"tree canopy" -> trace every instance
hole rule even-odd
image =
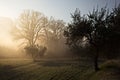
[[[110,54],[114,54],[115,50],[117,55],[118,52],[120,47],[119,39],[120,41],[120,29],[119,31],[120,24],[119,20],[120,14],[120,7],[119,5],[116,9],[115,7],[111,13],[106,7],[100,9],[93,9],[93,12],[90,12],[89,14],[82,16],[81,15],[79,9],[75,9],[77,10],[71,15],[73,20],[72,21],[72,22],[68,24],[67,28],[64,33],[65,36],[67,40],[67,43],[70,47],[75,49],[75,50],[79,49],[84,46],[85,47],[93,48],[91,49],[95,51],[94,52],[90,51],[93,53],[94,65],[96,71],[99,70],[98,64],[98,60],[100,53],[103,53],[109,55],[108,53],[113,52]]]
[[[35,45],[38,38],[40,34],[40,33],[42,30],[44,24],[43,23],[43,19],[45,18],[43,14],[39,12],[30,10],[26,10],[22,13],[21,14],[19,18],[16,26],[14,30],[15,30],[15,33],[14,34],[16,39],[24,39],[27,44],[27,45],[32,46],[34,46]]]

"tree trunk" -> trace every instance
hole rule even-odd
[[[99,54],[99,50],[97,48],[94,58],[94,68],[96,72],[99,70],[98,62]]]

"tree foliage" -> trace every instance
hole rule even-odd
[[[96,71],[99,70],[98,64],[98,60],[100,53],[103,53],[109,55],[113,54],[114,56],[114,52],[118,53],[120,46],[119,40],[120,40],[120,32],[119,28],[120,24],[119,20],[120,14],[120,9],[119,5],[116,9],[115,7],[111,13],[106,7],[99,9],[101,10],[95,9],[94,8],[92,13],[91,11],[87,16],[82,16],[81,17],[80,12],[77,8],[75,12],[75,13],[71,15],[73,20],[72,21],[68,26],[64,33],[65,36],[67,40],[67,43],[68,45],[76,50],[78,49],[78,50],[84,45],[85,48],[86,46],[93,50],[92,52],[91,50],[93,57],[92,57],[94,60],[94,66]],[[110,53],[112,54],[109,54]]]
[[[27,54],[28,52],[29,54],[33,59],[35,61],[40,58],[43,57],[47,49],[45,46],[33,45],[35,46],[27,46],[24,48]]]

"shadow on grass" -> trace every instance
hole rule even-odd
[[[38,65],[40,65],[44,67],[56,67],[69,66],[79,66],[81,64],[80,61],[76,60],[68,59],[47,59],[43,60],[37,60],[33,62],[36,63]],[[81,62],[83,62],[82,60]],[[84,65],[84,64],[83,63],[83,65]]]
[[[38,61],[39,62],[35,62],[36,64],[46,67],[58,67],[65,66],[76,65],[77,63],[64,62],[52,61],[46,61],[42,62]]]
[[[15,67],[8,65],[0,65],[0,80],[12,80],[11,77],[15,74],[18,72],[12,69]]]
[[[81,67],[85,68],[83,67],[88,67],[92,66],[91,62],[92,63],[91,61],[82,60],[78,61],[80,60],[56,60],[52,59],[54,60],[37,60],[34,62],[38,65],[40,65],[44,67],[58,67],[71,66],[77,68],[83,68]]]

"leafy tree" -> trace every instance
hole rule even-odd
[[[120,27],[119,22],[120,21],[119,18],[120,13],[119,15],[120,8],[119,7],[114,9],[113,13],[111,12],[110,14],[109,11],[105,8],[101,8],[101,10],[95,9],[94,8],[93,12],[88,14],[86,18],[86,16],[82,16],[81,17],[80,12],[77,8],[74,14],[72,14],[73,21],[69,24],[68,25],[68,26],[64,33],[67,39],[67,43],[68,45],[76,50],[77,49],[79,50],[82,46],[86,47],[86,46],[90,48],[91,49],[93,50],[91,51],[89,51],[93,53],[93,57],[92,57],[94,60],[94,65],[95,71],[98,71],[99,69],[98,64],[98,60],[100,53],[106,53],[106,54],[110,52],[113,47],[114,51],[115,51],[119,50],[120,46],[120,44],[118,44],[120,39],[119,36],[120,36],[119,31],[119,25]],[[113,52],[112,53],[113,55]]]
[[[105,48],[107,48],[106,51],[108,52],[105,52],[109,54],[107,54],[110,59],[115,57],[119,57],[120,49],[120,5],[117,6],[119,7],[114,8],[109,17],[107,20],[107,24],[108,28],[109,31],[107,35],[107,39],[105,43]]]
[[[87,36],[87,33],[91,33],[92,29],[92,28],[89,21],[87,20],[85,16],[81,16],[79,9],[76,9],[74,13],[75,14],[71,14],[72,19],[71,23],[67,24],[69,25],[67,26],[65,32],[64,30],[64,34],[67,40],[66,39],[67,42],[65,43],[71,47],[69,48],[73,48],[72,49],[77,51],[77,53],[78,53],[80,49],[81,49],[83,45],[81,44],[85,41],[83,40],[86,40],[86,37],[84,36]]]

